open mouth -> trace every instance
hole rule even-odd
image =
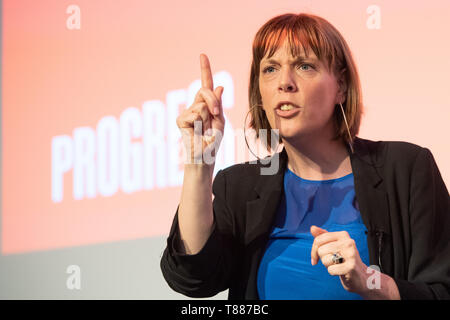
[[[284,104],[280,106],[279,109],[284,111],[288,111],[293,109],[296,108],[296,107],[290,104]]]
[[[300,107],[297,105],[290,102],[282,102],[278,103],[276,108],[275,111],[278,116],[285,118],[290,117],[299,112],[300,111]]]

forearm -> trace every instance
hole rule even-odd
[[[186,164],[184,168],[184,178],[180,203],[178,212],[178,216],[181,240],[181,248],[185,253],[192,254],[198,253],[202,248],[206,242],[212,231],[213,220],[212,195],[212,178],[213,166],[202,164]]]

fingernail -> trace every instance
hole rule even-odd
[[[218,107],[215,107],[214,109],[214,113],[215,115],[219,115],[220,112]]]
[[[311,259],[311,265],[314,265],[314,262],[312,258]]]

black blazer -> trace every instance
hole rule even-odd
[[[363,222],[368,230],[367,240],[371,265],[378,265],[382,272],[392,277],[398,286],[401,299],[450,299],[450,205],[449,195],[432,155],[428,149],[404,142],[377,142],[356,138],[354,144],[354,152],[351,156],[351,163],[354,176],[355,192]],[[261,175],[261,169],[270,165],[244,163],[231,166],[218,172],[213,183],[213,203],[214,219],[213,232],[200,252],[194,255],[181,254],[177,249],[179,238],[177,209],[161,261],[162,274],[173,290],[191,297],[209,297],[229,288],[229,299],[259,299],[257,289],[257,271],[266,246],[283,190],[283,178],[287,163],[287,155],[284,149],[279,154],[279,170],[274,175]]]

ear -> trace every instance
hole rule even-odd
[[[338,91],[336,97],[336,104],[343,103],[345,102],[347,94],[348,85],[346,79],[345,74],[347,70],[346,67],[339,72],[337,77]]]

